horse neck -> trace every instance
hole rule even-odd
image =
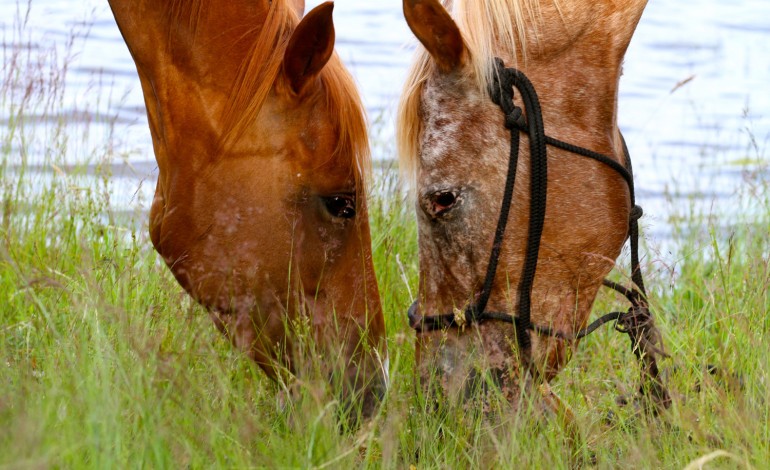
[[[230,0],[213,4],[213,0],[108,0],[111,8],[127,45],[138,67],[148,72],[171,62],[177,65],[186,61],[191,62],[197,57],[197,65],[206,64],[211,71],[227,69],[238,63],[243,56],[236,52],[244,52],[243,48],[252,43],[265,20],[269,6],[269,1]],[[231,54],[240,58],[234,65],[228,59]]]
[[[617,105],[619,81],[624,55],[648,0],[603,0],[592,2],[561,0],[557,9],[552,2],[542,2],[538,24],[524,25],[528,39],[524,47],[519,46],[512,60],[518,57],[519,68],[526,73],[540,93],[547,129],[559,129],[557,137],[601,152],[620,154],[617,126]]]
[[[269,6],[267,1],[230,0],[211,5],[211,0],[160,1],[156,0],[108,0],[118,25],[135,62],[142,86],[161,182],[170,176],[171,171],[197,171],[215,152],[221,136],[221,117],[223,108],[244,61],[265,23]]]

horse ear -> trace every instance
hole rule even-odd
[[[411,30],[437,63],[441,71],[450,72],[463,64],[466,48],[460,31],[456,24],[438,0],[403,0],[403,9],[406,20]]]
[[[333,2],[325,2],[312,10],[301,20],[290,39],[283,60],[283,73],[295,93],[300,94],[306,85],[317,76],[332,56],[335,40],[335,32],[332,19]]]

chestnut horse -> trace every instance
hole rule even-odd
[[[236,347],[258,363],[271,379],[288,376],[298,368],[296,325],[308,325],[313,337],[327,352],[324,360],[335,367],[342,361],[345,396],[363,405],[364,412],[369,414],[386,386],[387,368],[384,322],[373,264],[366,201],[365,175],[370,165],[364,110],[353,81],[335,52],[331,1],[317,7],[300,20],[305,6],[303,0],[110,0],[111,9],[136,65],[142,87],[159,173],[149,226],[152,243],[183,288],[209,311],[214,322]]]
[[[402,96],[397,127],[400,162],[416,193],[420,270],[418,299],[409,314],[418,335],[416,350],[419,375],[424,382],[436,373],[445,391],[466,391],[479,366],[492,371],[505,397],[515,403],[525,387],[524,369],[540,382],[548,400],[547,383],[563,368],[578,340],[577,332],[586,326],[595,297],[629,235],[632,184],[617,123],[618,88],[624,55],[647,0],[445,0],[403,0],[406,20],[421,44]],[[547,188],[541,237],[532,234],[530,226],[534,160],[530,156],[533,137],[526,127],[539,118],[549,136],[547,170],[540,185]],[[582,157],[551,144],[556,138],[604,156],[604,162]],[[540,242],[534,249],[536,270],[527,273],[524,264],[532,240]],[[509,206],[502,202],[510,174],[516,175]],[[540,95],[539,108],[525,85],[526,76]],[[526,302],[529,321],[522,329],[517,322]],[[533,283],[526,293],[521,280],[536,272]],[[497,233],[501,232],[497,255],[490,256]],[[515,88],[512,104],[501,97]],[[485,315],[484,321],[472,321],[485,312],[505,312]],[[487,270],[494,259],[498,264],[489,277]],[[501,205],[511,208],[507,216],[501,216]]]

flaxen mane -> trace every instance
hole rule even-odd
[[[225,148],[228,143],[238,139],[251,123],[256,120],[281,71],[282,61],[292,33],[300,20],[288,0],[272,0],[260,30],[246,35],[255,37],[245,59],[241,65],[222,117],[223,129],[222,144]],[[335,155],[350,155],[356,164],[358,181],[363,182],[370,173],[371,164],[364,108],[354,81],[335,52],[320,74],[319,79],[326,98],[326,104],[339,138]],[[217,0],[176,0],[171,2],[168,13],[171,20],[187,25],[194,36],[205,10],[216,7]],[[238,37],[234,41],[242,39],[244,34],[241,30]]]
[[[528,42],[537,41],[539,24],[541,17],[541,0],[443,0],[442,4],[450,13],[462,33],[466,47],[469,52],[468,65],[480,90],[486,90],[492,78],[494,57],[503,54],[511,57],[516,61],[526,62],[526,56],[523,52],[518,56],[517,51],[526,51]],[[435,71],[435,64],[426,50],[422,47],[418,47],[414,64],[408,74],[398,111],[397,126],[397,142],[400,166],[404,179],[414,183],[419,165],[418,147],[421,130],[421,120],[419,115],[420,101],[424,84]],[[558,0],[552,0],[555,7],[559,10]]]

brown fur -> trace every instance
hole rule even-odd
[[[334,40],[330,2],[319,6],[299,21],[304,2],[296,0],[220,1],[113,0],[109,1],[140,76],[160,175],[150,215],[151,240],[181,285],[208,310],[218,327],[274,379],[297,366],[291,327],[299,317],[307,319],[318,342],[346,366],[350,391],[363,389],[368,412],[383,387],[385,375],[380,360],[386,358],[384,324],[373,265],[365,196],[365,179],[370,163],[363,107],[353,81],[336,54],[331,53]],[[356,218],[345,219],[330,215],[322,198],[341,194],[355,195]],[[282,64],[304,62],[316,64],[305,71]],[[288,47],[291,41],[302,46],[305,35],[314,39],[312,47]]]
[[[461,38],[431,38],[438,31],[451,36],[453,27],[437,24],[446,21],[443,15],[430,15],[431,8],[414,9],[415,3],[440,8],[437,0],[404,0],[409,25],[422,44],[404,88],[397,128],[401,163],[417,197],[420,258],[419,312],[424,315],[443,314],[474,301],[483,281],[505,182],[510,134],[504,126],[502,113],[486,93],[495,56],[525,72],[539,91],[546,131],[550,136],[623,160],[616,115],[618,86],[623,56],[647,0],[606,0],[588,3],[581,0],[445,0]],[[547,211],[532,299],[532,323],[571,333],[586,325],[601,280],[609,272],[626,239],[630,201],[627,185],[617,173],[602,164],[549,147]],[[417,361],[423,378],[437,368],[455,384],[468,370],[458,359],[476,354],[489,367],[503,372],[503,391],[510,396],[517,396],[519,368],[513,328],[507,324],[491,322],[459,332],[424,334],[418,336]],[[518,282],[524,258],[529,212],[529,168],[528,139],[522,135],[514,199],[489,310],[516,312]],[[533,334],[533,360],[546,380],[556,375],[577,345]],[[459,196],[454,208],[437,219],[429,202],[433,193],[454,190]],[[433,44],[458,41],[465,43],[464,60],[447,71],[442,50]]]

